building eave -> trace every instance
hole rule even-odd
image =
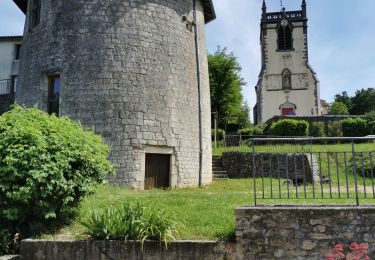
[[[12,41],[22,41],[22,36],[0,36],[0,40],[1,42]]]
[[[216,16],[213,3],[212,0],[202,0],[203,5],[204,9],[205,22],[208,23],[213,20],[216,19]],[[13,0],[13,1],[20,9],[26,15],[28,2],[27,0]]]

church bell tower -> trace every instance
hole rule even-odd
[[[275,116],[290,116],[294,115],[301,116],[316,116],[320,115],[320,100],[319,81],[316,74],[310,66],[308,54],[307,9],[306,1],[302,0],[301,10],[293,11],[286,11],[284,7],[278,12],[267,12],[267,8],[265,0],[263,0],[260,38],[262,57],[262,65],[257,85],[255,86],[257,97],[257,103],[254,109],[254,118],[256,124],[263,123]]]

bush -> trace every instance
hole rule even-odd
[[[172,215],[168,214],[164,209],[156,211],[145,212],[144,208],[138,203],[134,205],[126,204],[121,207],[110,207],[110,208],[93,212],[85,219],[81,223],[86,229],[86,234],[95,239],[116,240],[140,240],[143,246],[144,240],[156,240],[164,242],[166,247],[168,242],[175,239],[175,235],[177,235],[177,223]]]
[[[254,132],[254,128],[252,127],[248,128],[240,129],[238,132],[238,134],[239,134],[243,136],[252,136]]]
[[[375,111],[372,111],[370,112],[365,115],[365,119],[367,122],[368,126],[369,134],[374,135],[375,135]]]
[[[325,134],[324,123],[320,122],[315,122],[310,125],[310,136],[315,137],[323,137],[327,136]]]
[[[341,121],[337,121],[335,122],[329,122],[328,125],[328,131],[327,136],[330,137],[341,137],[343,136],[342,129],[342,123]]]
[[[342,127],[343,135],[346,137],[360,137],[368,135],[370,133],[368,125],[366,120],[362,118],[350,118],[341,121],[342,123]]]
[[[307,136],[308,134],[308,129],[309,125],[308,122],[301,120],[288,119],[284,119],[273,123],[270,129],[270,134],[276,136]]]
[[[266,135],[265,134],[265,130],[267,126],[266,124],[257,124],[259,125],[255,125],[253,129],[253,135],[258,136]]]
[[[369,156],[373,156],[373,154],[366,155],[368,154],[364,153],[362,158],[361,154],[356,154],[355,159],[358,178],[364,177],[361,175],[363,175],[368,178],[375,178],[375,161],[371,160]],[[350,158],[349,162],[348,173],[353,173],[353,158]],[[362,165],[363,167],[363,172],[362,169]]]
[[[334,103],[330,105],[328,112],[329,115],[349,115],[349,111],[347,106],[344,103],[340,102],[334,102]]]
[[[225,135],[225,131],[222,129],[217,129],[217,141],[221,141],[224,140]],[[211,131],[211,136],[213,142],[214,140],[215,131],[213,128]]]
[[[107,159],[108,155],[108,148],[103,142],[102,138],[87,130],[83,130],[79,123],[74,122],[67,118],[63,117],[50,116],[36,108],[26,109],[16,105],[12,110],[0,117],[0,226],[7,227],[8,234],[14,234],[19,231],[23,237],[36,234],[44,230],[51,225],[68,220],[71,212],[85,196],[93,193],[96,184],[103,182],[104,177],[109,173],[113,173],[113,167]]]

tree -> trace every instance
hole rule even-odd
[[[243,102],[243,96],[241,92],[242,88],[246,84],[240,73],[242,69],[233,53],[228,54],[226,48],[222,49],[218,46],[218,50],[213,54],[208,54],[209,77],[210,81],[211,99],[211,108],[212,112],[218,112],[219,116],[219,128],[224,128],[229,123],[244,124],[240,126],[244,128],[249,120],[249,109],[246,103]]]
[[[344,104],[346,105],[344,106],[346,106],[348,110],[350,110],[352,105],[352,99],[349,95],[348,97],[348,93],[345,91],[344,91],[340,94],[335,95],[335,102],[340,102]]]
[[[339,102],[337,101],[333,103],[329,108],[328,114],[331,115],[349,115],[349,111],[347,106],[342,102]]]
[[[350,109],[350,113],[354,115],[363,115],[373,110],[375,110],[375,89],[373,88],[367,88],[369,89],[365,89],[357,90],[355,96],[351,98],[352,105]]]

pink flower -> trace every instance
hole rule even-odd
[[[357,243],[353,243],[349,246],[349,250],[354,251],[360,250],[359,249],[359,247]]]
[[[326,253],[328,254],[325,254],[326,259],[329,260],[335,260],[335,256],[336,255],[332,254]]]
[[[342,244],[339,244],[335,245],[336,246],[332,249],[336,252],[342,252],[343,250],[343,245]]]
[[[365,243],[361,243],[359,246],[359,249],[362,253],[367,254],[367,245]]]
[[[346,257],[344,253],[343,252],[339,252],[335,254],[334,253],[335,259],[345,259]]]
[[[364,258],[364,260],[370,260],[370,257],[367,255],[365,255]]]

